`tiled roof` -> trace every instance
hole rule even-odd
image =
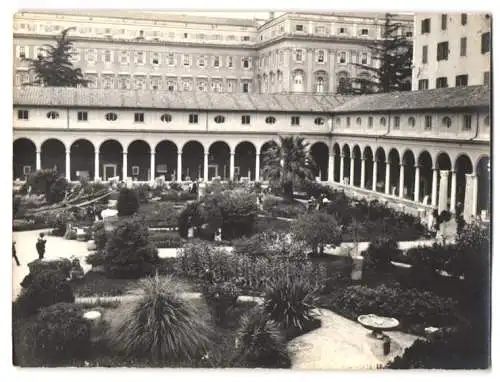
[[[416,110],[473,107],[486,107],[490,105],[490,88],[487,86],[469,86],[471,87],[450,88],[446,88],[405,92],[398,92],[368,95],[358,97],[354,97],[336,108],[334,112],[351,112],[393,110]]]
[[[130,90],[70,88],[21,87],[14,89],[14,105],[59,106],[118,108],[142,108],[208,110],[267,111],[279,111],[288,112],[292,111],[309,112],[332,112],[335,107],[343,103],[348,97],[336,95],[276,94],[234,93],[184,92],[174,92],[154,90]]]
[[[108,89],[22,87],[14,89],[14,105],[78,107],[122,108],[138,108],[188,110],[263,111],[342,113],[399,110],[417,110],[486,107],[490,106],[490,88],[486,86],[470,86],[472,87],[437,89],[407,92],[399,92],[349,97],[337,95],[289,94],[222,93],[194,92],[174,92],[154,90],[122,90]]]

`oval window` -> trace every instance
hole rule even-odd
[[[314,122],[315,125],[324,125],[325,122],[323,118],[319,117],[315,119]]]
[[[59,113],[55,111],[51,111],[47,113],[47,118],[51,119],[55,119],[59,118]]]
[[[271,116],[270,116],[266,118],[265,121],[268,124],[274,124],[276,122],[276,118]]]
[[[168,123],[172,121],[172,116],[170,114],[166,113],[167,114],[162,114],[160,118],[161,121],[165,123]]]
[[[220,124],[225,122],[225,117],[221,115],[217,115],[214,119],[215,123]]]
[[[117,119],[117,114],[115,113],[111,113],[111,112],[106,114],[106,120],[111,121],[116,121]]]

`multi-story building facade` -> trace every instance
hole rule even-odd
[[[14,84],[18,85],[29,82],[32,78],[22,57],[34,58],[43,53],[40,49],[45,43],[53,43],[53,38],[65,28],[74,27],[71,35],[74,39],[73,63],[92,81],[90,87],[109,89],[162,89],[172,91],[291,93],[334,93],[340,81],[365,75],[353,63],[378,65],[371,57],[368,42],[382,37],[384,20],[384,14],[341,14],[287,13],[275,18],[271,16],[268,20],[231,19],[138,12],[101,11],[97,12],[39,11],[18,12],[14,18]],[[413,17],[403,15],[395,19],[404,25],[400,32],[411,38],[413,32]]]
[[[416,210],[431,211],[435,208],[455,210],[457,203],[464,204],[466,219],[489,209],[490,107],[490,89],[483,86],[371,95],[348,98],[332,95],[288,94],[275,95],[255,94],[230,94],[92,89],[26,87],[15,89],[13,110],[14,132],[14,178],[22,178],[34,169],[55,168],[72,181],[82,176],[105,180],[115,176],[149,182],[162,174],[168,180],[200,179],[209,181],[213,178],[262,180],[262,153],[280,135],[301,135],[310,143],[311,153],[317,165],[316,175],[320,180],[379,199],[390,200]]]
[[[490,81],[491,61],[491,16],[487,14],[472,13],[432,14],[419,13],[415,15],[414,35],[415,33],[413,56],[412,90],[442,88],[447,87],[477,85],[489,85]]]

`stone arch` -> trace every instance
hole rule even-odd
[[[487,218],[489,218],[491,205],[490,195],[491,183],[491,166],[490,159],[489,155],[483,155],[478,158],[476,166],[477,182],[477,213],[483,215],[484,210]]]
[[[341,164],[340,162],[341,150],[339,145],[336,141],[334,144],[332,148],[334,157],[335,158],[334,163],[334,180],[335,182],[339,182],[341,181],[340,176],[340,168]]]
[[[82,138],[74,141],[70,146],[70,176],[71,180],[77,180],[81,178],[85,178],[92,180],[96,178],[95,169],[95,147],[93,143],[86,139]]]
[[[456,205],[459,206],[458,213],[463,208],[465,200],[466,186],[466,175],[474,173],[474,167],[469,155],[465,153],[460,153],[457,157],[454,164],[453,168],[455,172],[456,180],[456,190],[455,195]]]
[[[382,147],[378,147],[375,152],[374,160],[377,162],[377,169],[375,182],[376,186],[376,191],[380,192],[384,192],[385,188],[384,189],[385,181],[386,163],[387,157],[386,159],[385,149]]]
[[[350,162],[351,155],[351,151],[350,147],[347,143],[342,146],[342,148],[343,168],[340,169],[343,171],[342,176],[343,174],[341,181],[343,183],[348,182],[348,185],[351,181],[350,177],[351,161]]]
[[[403,152],[402,159],[402,163],[404,167],[403,189],[403,193],[402,195],[404,198],[414,200],[415,192],[415,171],[416,161],[415,156],[412,150],[407,149]]]
[[[353,185],[359,187],[361,186],[361,162],[362,154],[359,145],[354,145],[352,151],[352,157],[354,160],[354,173],[353,171],[354,176]]]
[[[124,150],[122,144],[118,141],[113,139],[109,139],[102,142],[99,148],[99,161],[100,167],[99,172],[103,180],[107,180],[112,177],[118,176],[123,180],[123,154]]]
[[[166,181],[173,181],[177,180],[178,152],[178,147],[173,141],[169,140],[162,140],[156,144],[155,149],[155,167],[154,177],[165,176]]]
[[[419,167],[420,177],[419,197],[419,201],[426,202],[423,204],[429,205],[431,202],[432,185],[433,171],[433,162],[431,154],[426,150],[422,150],[418,156],[417,163]]]
[[[316,93],[327,93],[328,91],[328,75],[326,71],[322,70],[319,70],[314,73],[314,89]]]
[[[310,146],[310,152],[313,159],[316,165],[314,175],[315,177],[319,177],[321,181],[328,181],[328,170],[329,154],[328,145],[323,142],[316,142]]]
[[[31,139],[27,138],[16,138],[13,143],[13,179],[26,179],[29,173],[36,171],[36,156],[37,148],[35,143]]]
[[[147,181],[151,175],[152,168],[150,168],[151,150],[149,143],[143,140],[139,139],[133,141],[128,145],[127,150],[127,170],[128,176],[137,181]]]
[[[44,140],[40,147],[41,165],[42,169],[53,169],[61,176],[65,176],[66,156],[66,147],[64,143],[60,140],[55,138],[51,138]]]
[[[365,161],[365,188],[370,189],[374,188],[373,187],[373,164],[374,166],[373,159],[373,152],[370,146],[366,146],[363,150],[363,158]]]
[[[252,142],[248,141],[242,141],[237,144],[235,148],[235,176],[238,180],[242,177],[247,177],[251,180],[256,180],[255,176],[256,162],[256,146]]]
[[[295,92],[305,92],[306,86],[306,77],[305,72],[301,69],[295,69],[292,73],[292,91]]]
[[[229,179],[230,171],[229,167],[230,165],[230,156],[231,150],[230,146],[226,141],[219,140],[210,144],[209,148],[208,169],[208,179],[210,180],[214,177],[218,176],[222,179],[225,180]]]
[[[204,159],[205,149],[202,143],[196,140],[191,140],[183,144],[182,151],[182,166],[181,179],[186,181],[188,177],[191,180],[196,180],[204,177]]]
[[[388,179],[389,183],[389,195],[399,195],[399,190],[400,168],[401,160],[400,155],[398,149],[392,148],[389,152],[387,160],[389,164],[390,172]],[[386,180],[387,182],[387,177]]]

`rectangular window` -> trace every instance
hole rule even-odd
[[[426,45],[425,44],[422,48],[422,63],[425,64],[428,62],[428,46]]]
[[[243,36],[242,40],[245,41],[249,41],[250,39],[250,37],[248,36]]]
[[[325,58],[325,54],[324,50],[319,50],[318,53],[318,58],[317,62],[320,63],[324,63]]]
[[[399,116],[395,116],[394,119],[394,127],[395,129],[399,129],[400,127],[400,118]]]
[[[489,52],[490,52],[490,32],[486,32],[481,35],[481,53],[483,54]]]
[[[441,28],[442,30],[446,30],[447,28],[447,14],[443,14],[441,17]]]
[[[366,65],[368,62],[368,53],[362,53],[361,58],[361,64]]]
[[[251,124],[250,123],[250,115],[243,115],[241,118],[241,123],[245,125]]]
[[[173,53],[168,53],[167,60],[168,65],[170,66],[174,66],[175,62],[175,57]]]
[[[303,25],[299,25],[301,24],[297,25],[296,26],[296,31],[303,31]]]
[[[77,113],[77,117],[78,121],[88,121],[88,112],[84,111],[80,111]]]
[[[447,77],[439,77],[437,78],[436,79],[436,88],[447,88],[448,86],[447,81]]]
[[[205,60],[204,56],[200,56],[199,59],[199,67],[204,67],[205,65]]]
[[[28,120],[29,116],[29,114],[28,110],[18,110],[18,119],[21,119]]]
[[[198,124],[198,114],[190,114],[189,117],[189,123],[192,124]]]
[[[462,13],[461,16],[461,25],[466,25],[467,23],[467,15],[466,13]]]
[[[158,53],[154,53],[152,56],[152,64],[154,65],[158,65],[159,63],[159,57]]]
[[[136,52],[136,63],[140,65],[143,65],[144,63],[144,53],[142,52]]]
[[[139,176],[140,171],[140,167],[138,166],[133,166],[131,167],[132,171],[132,176]]]
[[[361,31],[361,35],[368,35],[368,29],[362,29]]]
[[[294,117],[291,117],[291,125],[300,125],[300,117],[296,116],[292,116]]]
[[[185,54],[184,53],[183,60],[183,65],[186,66],[190,66],[190,59],[189,55]]]
[[[350,117],[346,117],[346,126],[349,127],[350,127]]]
[[[249,85],[248,83],[244,83],[243,86],[242,91],[243,89],[243,93],[248,93],[249,89]]]
[[[339,32],[340,34],[344,34],[345,33],[345,29],[346,28],[343,27],[339,28]]]
[[[460,56],[466,56],[467,54],[467,39],[466,37],[462,37],[460,40]]]
[[[431,130],[432,128],[432,116],[425,116],[425,130]]]
[[[445,42],[438,43],[437,48],[437,60],[439,61],[443,60],[447,60],[449,51],[448,48],[448,43],[447,41]]]
[[[129,52],[125,51],[122,51],[120,54],[120,63],[123,64],[127,64],[129,60]]]
[[[483,73],[483,84],[489,86],[490,84],[490,72],[488,71]]]
[[[144,113],[134,113],[134,122],[139,123],[143,123],[144,121]]]
[[[421,21],[421,34],[430,33],[431,29],[431,19],[428,18]]]
[[[249,68],[249,59],[247,58],[243,58],[242,60],[242,64],[243,68]]]
[[[340,55],[340,63],[342,64],[346,63],[346,52],[341,52]]]
[[[418,90],[424,90],[428,89],[428,79],[421,79],[420,81],[419,79],[418,86]]]
[[[472,126],[472,116],[470,115],[464,115],[463,122],[463,130],[471,130]]]
[[[233,66],[233,57],[231,56],[230,55],[227,59],[227,64],[228,68],[232,68]]]
[[[107,50],[104,53],[104,62],[107,63],[111,63],[112,61],[111,55],[111,51]]]
[[[220,65],[220,60],[219,56],[216,56],[214,59],[214,67],[219,67]]]
[[[458,87],[464,87],[468,86],[468,75],[460,75],[456,76],[456,82],[455,86]]]

